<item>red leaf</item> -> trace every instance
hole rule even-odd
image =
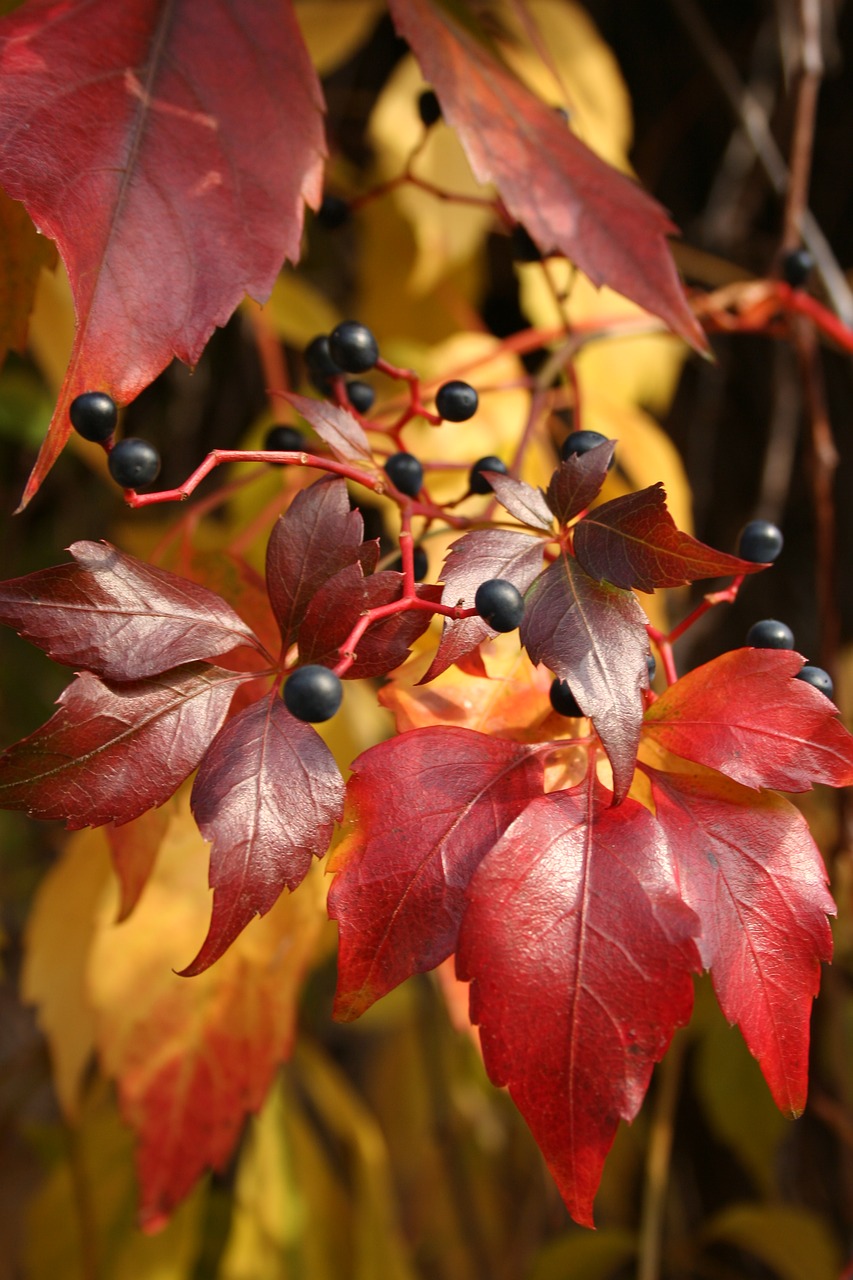
[[[522,481],[516,480],[507,475],[487,470],[481,473],[491,485],[497,499],[506,510],[527,526],[549,533],[553,532],[553,520],[552,513],[542,491]]]
[[[579,523],[574,532],[574,549],[579,561],[590,575],[622,587],[651,592],[658,588],[679,586],[704,578],[753,573],[765,567],[713,549],[678,529],[666,507],[666,496],[662,483],[622,496],[596,508]]]
[[[345,480],[324,477],[296,495],[286,513],[280,517],[273,528],[267,547],[266,566],[267,589],[285,644],[294,638],[313,596],[324,583],[341,569],[357,561],[362,548],[363,522],[359,512],[350,510]]]
[[[60,710],[41,728],[0,755],[0,807],[26,810],[31,816],[64,821],[72,829],[109,823],[124,823],[163,803],[196,767],[225,718],[233,693],[245,676],[199,663],[132,683],[107,683],[88,673],[81,674],[59,697]]]
[[[615,802],[623,800],[631,784],[643,717],[642,690],[648,687],[646,618],[634,594],[592,579],[571,556],[563,555],[540,576],[529,591],[519,634],[533,662],[543,662],[556,676],[567,681],[585,715],[591,717],[613,768]]]
[[[116,923],[122,922],[129,916],[136,905],[148,881],[155,864],[159,848],[167,829],[170,817],[168,809],[162,807],[148,811],[133,821],[122,826],[108,825],[105,830],[115,873],[119,883],[120,903]]]
[[[367,588],[360,563],[356,561],[342,569],[322,584],[309,603],[297,635],[300,664],[322,664],[333,668],[341,658],[340,650],[367,607]]]
[[[408,976],[431,969],[454,951],[467,883],[479,861],[517,815],[543,790],[543,761],[535,749],[462,729],[441,727],[411,731],[366,751],[355,761],[347,793],[347,815],[354,829],[334,855],[332,869],[337,872],[329,894],[329,915],[339,921],[340,935],[335,1017],[352,1020]]]
[[[835,914],[823,862],[803,816],[785,798],[770,792],[759,796],[718,775],[685,775],[650,771],[658,820],[675,859],[683,897],[699,916],[702,928],[697,943],[704,966],[710,970],[720,1005],[728,1020],[739,1024],[749,1049],[758,1060],[778,1107],[795,1116],[803,1110],[807,1089],[809,1026],[812,1000],[819,988],[821,960],[830,960],[832,943],[827,914]]]
[[[356,659],[343,678],[376,678],[394,670],[404,662],[409,655],[411,645],[428,629],[434,615],[426,610],[414,609],[405,611],[373,623],[358,642]],[[383,571],[366,579],[367,608],[375,608],[399,599],[402,593],[402,575],[393,571]],[[437,603],[442,599],[442,588],[434,584],[416,584],[416,594],[419,599]]]
[[[576,790],[556,792],[533,801],[484,859],[470,882],[457,955],[458,976],[471,981],[471,1019],[479,1025],[488,1074],[497,1085],[506,1085],[530,1127],[574,1219],[592,1226],[592,1202],[619,1119],[634,1119],[647,1089],[653,1065],[663,1056],[676,1027],[687,1022],[692,1006],[691,970],[699,967],[694,942],[696,916],[679,901],[678,885],[656,847],[658,837],[652,815],[630,798],[618,809],[606,807],[608,796],[588,782]]]
[[[345,788],[333,757],[313,727],[292,717],[276,691],[237,714],[215,739],[201,765],[193,787],[190,804],[202,835],[211,843],[210,884],[214,891],[212,917],[207,937],[196,959],[182,971],[185,977],[200,973],[219,958],[255,915],[268,913],[285,887],[292,890],[306,877],[313,856],[321,857],[327,849],[335,820],[341,816]]]
[[[230,602],[270,654],[276,654],[281,644],[279,630],[272,611],[263,576],[239,556],[233,555],[223,548],[206,551],[194,549],[186,559],[181,559],[181,570],[189,577]]]
[[[583,453],[570,455],[553,474],[546,492],[546,501],[560,524],[566,524],[589,506],[599,492],[604,482],[616,445],[616,441],[610,440],[597,445]]]
[[[193,0],[65,0],[32,0],[0,23],[0,183],[25,205],[37,226],[57,243],[73,288],[78,327],[70,364],[46,442],[25,490],[24,504],[33,496],[69,435],[68,406],[74,395],[89,389],[105,389],[122,404],[134,398],[175,356],[194,364],[214,328],[226,321],[246,292],[266,298],[285,257],[299,258],[304,199],[316,207],[321,196],[323,143],[321,91],[290,5],[257,0],[210,0],[200,8]]]
[[[290,393],[283,396],[310,424],[318,436],[328,445],[335,457],[344,462],[358,464],[368,463],[371,471],[376,469],[368,438],[360,424],[350,412],[327,401],[321,401]]]
[[[106,543],[76,542],[69,548],[77,563],[58,566],[0,583],[0,622],[12,626],[57,661],[118,681],[136,681],[185,663],[221,655],[241,645],[258,643],[249,627],[222,598],[198,584],[129,556]]]
[[[451,3],[433,4],[426,0],[388,0],[397,31],[408,41],[427,80],[437,92],[445,119],[458,134],[476,179],[484,184],[493,180],[508,211],[525,226],[543,252],[558,249],[578,265],[596,285],[606,284],[658,316],[701,351],[707,348],[705,337],[687,305],[665,238],[675,229],[663,210],[649,195],[590,151],[551,110],[490,55],[472,31],[474,20],[469,8],[461,21]]]
[[[728,652],[685,675],[663,693],[645,714],[644,734],[675,754],[715,769],[747,787],[807,791],[818,781],[835,787],[853,785],[853,738],[839,719],[836,707],[808,683],[795,678],[804,660],[792,651],[745,648]]]
[[[523,533],[508,530],[488,529],[465,534],[450,547],[442,574],[444,585],[442,601],[445,605],[472,607],[477,589],[483,581],[501,577],[511,582],[523,593],[541,570],[543,546],[542,540]],[[479,616],[457,621],[446,620],[436,656],[421,683],[427,683],[458,660],[467,656],[485,640],[494,636],[495,632]]]

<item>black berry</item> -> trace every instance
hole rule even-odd
[[[748,631],[746,638],[746,645],[763,649],[794,649],[794,636],[792,630],[783,622],[773,619],[764,619],[753,624]]]
[[[416,582],[423,581],[427,574],[428,570],[428,559],[427,554],[421,545],[413,547],[413,560],[414,578]],[[393,570],[398,572],[402,572],[402,559],[399,555],[389,567]]]
[[[263,449],[267,451],[279,451],[298,452],[303,450],[305,441],[303,433],[296,428],[288,425],[275,425],[267,431],[263,444]]]
[[[316,222],[326,230],[335,230],[344,224],[350,216],[350,209],[348,203],[341,198],[331,194],[325,194],[316,215]]]
[[[437,391],[435,400],[437,413],[444,419],[453,422],[461,422],[469,420],[476,413],[478,406],[478,395],[475,389],[466,382],[459,380],[453,380],[442,385]]]
[[[810,684],[830,699],[833,697],[834,688],[832,679],[824,669],[811,665],[805,665],[798,674],[796,678]]]
[[[740,535],[738,546],[738,556],[751,563],[772,563],[778,558],[783,546],[783,536],[777,526],[765,520],[753,520],[744,527]]]
[[[441,119],[442,113],[438,99],[433,90],[427,89],[420,94],[417,102],[419,116],[424,126],[429,128]]]
[[[309,343],[304,352],[306,367],[311,383],[320,394],[327,395],[329,391],[329,378],[342,374],[343,370],[332,357],[330,350],[329,337],[325,335],[318,335]]]
[[[572,717],[580,717],[584,714],[577,702],[575,697],[566,681],[555,678],[551,685],[549,693],[550,701],[553,708],[560,715]]]
[[[583,454],[600,445],[607,442],[607,437],[596,431],[590,430],[572,431],[563,442],[560,449],[560,456],[563,461],[567,460],[570,456]],[[609,465],[613,466],[613,458]]]
[[[328,668],[320,665],[307,665],[294,671],[284,685],[283,698],[288,710],[295,718],[308,723],[316,723],[329,720],[340,708],[343,696],[342,682],[338,676]]]
[[[329,349],[332,359],[346,372],[355,374],[365,372],[374,367],[379,357],[378,345],[374,336],[368,327],[356,321],[344,321],[335,328],[329,336]]]
[[[491,455],[482,458],[475,462],[471,468],[469,475],[469,489],[472,494],[487,494],[492,492],[492,487],[487,478],[483,475],[484,470],[508,475],[508,469],[505,463],[496,456]]]
[[[415,456],[406,452],[399,452],[389,457],[384,468],[387,475],[397,489],[402,493],[411,497],[416,497],[420,491],[423,483],[423,469],[421,464]]]
[[[124,488],[135,489],[152,483],[159,474],[161,462],[159,453],[154,446],[147,441],[136,437],[128,437],[116,443],[110,452],[108,460],[109,471],[113,479]]]
[[[496,632],[510,632],[520,625],[524,611],[524,603],[522,595],[512,583],[504,579],[491,579],[482,583],[476,591],[474,605],[477,612]]]
[[[92,442],[103,443],[111,437],[117,424],[117,407],[115,401],[105,392],[91,391],[77,396],[70,405],[69,414],[72,426],[83,438]]]
[[[782,271],[783,279],[793,288],[801,288],[806,282],[814,267],[814,260],[810,252],[805,247],[800,247],[785,254],[782,260]]]
[[[522,262],[536,262],[541,261],[543,255],[529,233],[520,223],[512,228],[511,241],[512,255],[515,261]]]
[[[653,682],[656,674],[656,660],[653,654],[649,653],[646,658],[646,662],[648,674],[648,679],[650,684]]]
[[[360,414],[367,414],[372,407],[375,399],[375,391],[370,385],[362,381],[353,380],[346,383],[346,394],[351,405]]]

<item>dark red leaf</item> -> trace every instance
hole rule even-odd
[[[317,400],[290,393],[283,396],[310,424],[318,436],[328,445],[335,457],[344,462],[357,464],[368,464],[371,471],[376,469],[369,441],[362,427],[352,413],[327,401]]]
[[[658,316],[701,351],[707,346],[703,333],[689,309],[665,239],[675,229],[662,208],[644,191],[589,150],[546,103],[537,98],[488,52],[473,30],[473,11],[467,7],[462,18],[456,5],[418,0],[388,0],[397,31],[408,41],[427,80],[437,92],[445,119],[458,134],[476,178],[484,184],[493,180],[508,211],[527,229],[543,253],[557,249],[573,261],[598,285],[606,284]]]
[[[563,555],[539,577],[527,595],[525,613],[520,630],[522,641],[534,662],[542,662],[569,685],[585,715],[590,717],[611,761],[616,802],[623,800],[632,780],[643,715],[642,690],[648,687],[646,618],[634,594],[592,579],[571,556]]]
[[[747,787],[805,791],[818,782],[838,787],[853,785],[853,738],[839,719],[835,706],[808,683],[795,678],[804,660],[792,651],[745,648],[727,652],[684,676],[666,690],[647,711],[643,733],[676,755],[715,769]]]
[[[450,547],[442,573],[444,585],[442,603],[446,605],[472,607],[477,589],[482,582],[494,578],[502,578],[512,582],[523,594],[542,568],[543,541],[524,533],[509,530],[487,529],[465,534]],[[436,655],[422,682],[427,682],[470,653],[495,633],[480,617],[473,617],[457,621],[446,620]]]
[[[180,566],[183,573],[228,601],[248,624],[270,654],[277,654],[281,641],[278,627],[273,615],[263,576],[243,559],[221,548],[209,551],[193,550]]]
[[[276,691],[237,714],[215,739],[201,765],[193,787],[191,805],[203,837],[211,842],[210,884],[215,892],[209,933],[196,959],[182,972],[186,976],[197,975],[219,958],[254,916],[267,913],[285,888],[293,889],[306,877],[313,856],[321,857],[327,849],[335,821],[341,817],[345,787],[332,755],[313,727],[292,717]]]
[[[26,810],[31,816],[64,821],[69,828],[126,822],[163,803],[198,764],[225,719],[234,691],[246,676],[197,662],[142,681],[110,684],[84,672],[59,697],[60,710],[41,728],[0,755],[0,807]]]
[[[551,793],[531,803],[479,865],[470,882],[457,953],[457,972],[471,982],[471,1019],[479,1025],[486,1067],[493,1082],[508,1089],[535,1136],[573,1218],[592,1226],[592,1200],[620,1117],[631,1121],[641,1106],[654,1063],[663,1056],[676,1027],[687,1022],[692,1006],[691,970],[700,967],[694,942],[697,918],[680,900],[677,882],[657,850],[658,836],[652,815],[630,798],[618,809],[607,807],[609,795],[587,783],[575,790]]]
[[[22,201],[38,227],[57,243],[72,283],[78,326],[70,364],[46,441],[25,491],[24,503],[32,497],[69,435],[68,404],[78,393],[98,387],[124,403],[134,398],[175,356],[194,364],[214,328],[226,321],[246,292],[266,298],[285,257],[299,259],[304,199],[316,208],[321,195],[323,153],[322,95],[290,3],[271,6],[263,0],[210,0],[201,7],[193,0],[66,0],[31,0],[0,22],[0,181],[11,196]]]
[[[562,463],[552,476],[546,492],[546,501],[560,524],[565,524],[586,509],[598,494],[604,482],[615,449],[616,441],[608,440],[583,453],[572,455]]]
[[[170,819],[169,809],[160,807],[148,811],[133,821],[120,826],[108,824],[105,831],[108,840],[113,867],[119,884],[120,900],[117,923],[126,919],[136,905],[155,865],[160,845],[165,835]]]
[[[367,607],[367,588],[360,563],[356,562],[342,569],[322,584],[311,600],[297,634],[300,664],[320,664],[334,667],[341,658],[341,648]]]
[[[666,496],[662,483],[622,496],[596,508],[577,525],[574,534],[574,549],[579,561],[590,575],[621,587],[651,592],[657,588],[674,587],[705,578],[757,572],[765,567],[710,548],[677,528],[666,506]]]
[[[491,485],[497,499],[506,510],[527,526],[546,532],[553,532],[553,516],[542,490],[504,474],[487,470],[481,473]]]
[[[409,975],[431,969],[454,951],[467,883],[479,861],[517,815],[543,790],[543,760],[537,749],[457,728],[440,727],[414,730],[368,750],[356,759],[347,792],[347,814],[352,830],[334,855],[332,867],[337,873],[329,893],[329,915],[339,923],[340,936],[335,1017],[352,1020]]]
[[[434,615],[427,610],[408,610],[373,623],[358,642],[356,659],[345,674],[345,678],[376,678],[394,670],[404,662],[409,655],[411,646],[428,628]],[[367,607],[375,608],[399,599],[402,593],[402,575],[392,571],[384,571],[366,579]],[[442,599],[442,588],[437,584],[416,584],[416,594],[419,599],[437,603]]]
[[[323,584],[341,569],[359,560],[362,547],[363,521],[359,511],[350,510],[345,480],[324,477],[296,495],[287,512],[278,519],[270,536],[266,559],[266,578],[269,595],[285,644],[295,638],[311,599]]]
[[[0,622],[14,627],[20,634],[46,651],[52,659],[118,681],[142,679],[182,664],[221,655],[241,645],[258,643],[249,627],[221,597],[194,582],[144,562],[105,543],[76,542],[69,549],[77,561],[0,583]]]
[[[728,1021],[739,1024],[749,1049],[758,1060],[778,1106],[790,1114],[800,1114],[806,1101],[810,1007],[820,984],[820,961],[830,959],[832,943],[827,915],[835,913],[823,862],[802,815],[784,798],[774,793],[756,794],[718,775],[661,773],[650,769],[657,817],[673,855],[684,901],[696,911],[702,926],[697,942],[704,966],[710,970],[720,1005]]]

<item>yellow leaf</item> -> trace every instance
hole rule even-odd
[[[368,38],[384,8],[381,0],[296,0],[296,16],[318,74],[326,76],[355,53]]]
[[[277,277],[272,294],[264,308],[277,335],[283,340],[298,348],[303,348],[318,334],[328,333],[338,324],[342,317],[333,305],[308,281],[294,270],[287,268]]]
[[[55,244],[37,233],[23,205],[13,200],[0,188],[0,366],[9,349],[22,351],[26,343],[29,316],[33,306],[36,289],[42,268],[55,266],[57,258]]]

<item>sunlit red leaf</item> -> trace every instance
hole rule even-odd
[[[345,481],[337,478],[323,478],[296,495],[286,513],[280,517],[273,528],[267,547],[266,568],[267,589],[285,644],[294,638],[312,598],[322,585],[340,570],[358,560],[363,532],[363,521],[359,512],[350,510]]]
[[[607,284],[658,316],[700,350],[707,346],[703,334],[689,309],[665,239],[675,229],[663,210],[649,195],[590,151],[551,109],[510,74],[474,33],[472,11],[466,8],[463,18],[455,5],[424,0],[388,0],[396,29],[409,43],[428,82],[435,88],[446,120],[458,134],[475,175],[480,182],[494,182],[507,209],[529,232],[544,253],[557,249],[578,265],[595,284]]]
[[[809,684],[795,678],[804,660],[793,651],[743,648],[723,654],[680,678],[647,710],[643,733],[673,753],[717,770],[745,786],[775,788],[792,792],[807,791],[817,782],[835,786],[853,786],[853,738],[841,722],[833,704]]]
[[[75,542],[69,549],[77,563],[61,565],[0,583],[0,620],[46,651],[54,660],[118,681],[132,681],[155,675],[178,665],[221,655],[241,645],[258,644],[250,628],[220,596],[189,580],[135,558],[105,543]]]
[[[697,943],[704,966],[709,969],[722,1010],[729,1021],[739,1025],[750,1050],[758,1060],[778,1107],[792,1115],[800,1114],[806,1102],[810,1010],[820,982],[820,962],[831,958],[832,942],[827,916],[835,913],[823,862],[802,815],[786,799],[774,793],[757,794],[715,774],[684,775],[650,770],[657,816],[674,858],[682,895],[702,921]]]
[[[55,265],[56,253],[54,245],[46,238],[38,234],[22,205],[11,199],[0,189],[0,366],[4,361],[10,348],[21,352],[25,347],[29,318],[33,305],[36,286],[42,267]]]
[[[193,550],[186,560],[180,563],[180,572],[227,600],[248,625],[270,654],[276,654],[280,646],[281,638],[271,607],[263,576],[241,558],[233,555],[226,550],[219,548],[214,551]]]
[[[598,494],[604,482],[610,462],[615,450],[615,440],[602,443],[583,453],[570,455],[555,471],[546,490],[547,503],[559,522],[565,524],[586,509]]]
[[[543,788],[542,757],[529,747],[454,728],[414,730],[368,750],[355,760],[347,796],[347,815],[353,830],[335,853],[332,866],[336,873],[329,895],[329,912],[340,928],[336,1017],[346,1020],[354,1018],[411,974],[431,969],[454,951],[468,881],[476,865],[513,819]]]
[[[541,570],[543,546],[541,538],[509,530],[487,529],[465,534],[451,546],[442,573],[443,587],[442,602],[446,605],[472,607],[477,588],[485,581],[494,578],[505,578],[523,593]],[[471,652],[481,643],[496,634],[479,616],[466,619],[446,621],[437,653],[423,680],[428,681]]]
[[[328,402],[287,393],[284,397],[311,425],[316,433],[329,447],[335,457],[342,461],[357,464],[369,464],[369,470],[376,470],[368,438],[357,419],[347,410]]]
[[[498,500],[505,509],[523,523],[533,528],[546,532],[552,532],[554,523],[552,513],[542,491],[524,482],[498,472],[484,471],[482,473],[491,485]]]
[[[232,698],[244,675],[197,663],[144,680],[126,683],[104,682],[89,673],[81,673],[59,698],[60,709],[42,728],[0,754],[0,807],[26,810],[31,816],[64,821],[69,828],[127,822],[166,800],[197,765],[224,720]]]
[[[691,970],[700,967],[692,938],[697,926],[694,914],[680,901],[677,882],[657,849],[658,837],[652,815],[631,799],[618,808],[608,807],[609,794],[593,796],[590,784],[541,797],[528,806],[477,868],[470,882],[457,953],[458,976],[471,981],[471,1020],[479,1025],[485,1063],[494,1083],[507,1087],[533,1133],[574,1219],[592,1225],[592,1202],[619,1119],[632,1120],[640,1108],[654,1063],[662,1057],[676,1027],[688,1021],[692,1005]]]
[[[611,762],[617,803],[625,797],[631,782],[643,717],[642,689],[649,687],[646,660],[648,649],[644,614],[634,594],[592,579],[571,556],[563,555],[539,577],[528,594],[524,618],[520,629],[521,639],[534,662],[542,662],[560,678],[567,681],[585,715],[591,717]]]
[[[661,483],[631,494],[625,495],[597,507],[577,525],[574,535],[574,549],[579,561],[590,575],[618,586],[651,592],[658,588],[679,586],[704,578],[757,572],[765,566],[714,550],[678,529],[666,507],[666,495]]]
[[[285,888],[294,889],[305,878],[313,858],[325,854],[335,822],[341,816],[345,789],[333,757],[313,727],[292,717],[276,691],[236,714],[215,740],[202,762],[192,790],[191,806],[202,835],[211,842],[210,884],[214,891],[212,916],[208,935],[196,959],[182,972],[186,976],[199,974],[219,958],[254,916],[267,913]]]
[[[65,0],[31,0],[0,22],[0,183],[25,205],[36,225],[57,243],[72,283],[78,327],[71,360],[48,436],[23,496],[31,499],[69,435],[68,406],[74,395],[91,388],[105,389],[123,404],[134,398],[175,356],[194,364],[215,326],[225,322],[246,292],[266,298],[285,258],[299,258],[304,200],[316,207],[321,195],[323,144],[321,91],[289,2],[210,0],[200,8],[193,0]]]

